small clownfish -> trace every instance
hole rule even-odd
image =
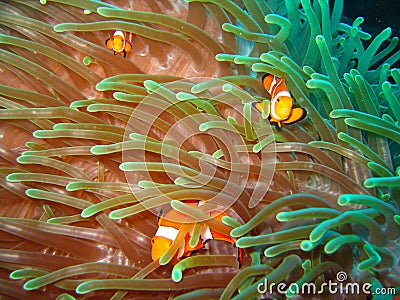
[[[118,53],[119,54],[124,57],[126,57],[126,52],[131,50],[132,48],[131,42],[127,40],[125,32],[117,30],[116,30],[113,35],[113,36],[106,40],[106,47],[114,51],[114,55]],[[130,41],[134,35],[130,32]]]
[[[158,229],[151,241],[152,245],[151,253],[153,261],[159,260],[161,256],[166,253],[177,236],[182,223],[182,222],[171,220],[184,220],[187,216],[175,210],[172,210],[163,216],[160,216],[158,222]],[[187,257],[190,256],[192,252],[203,248],[205,242],[212,239],[217,240],[221,240],[229,242],[234,245],[236,239],[216,231],[206,226],[204,226],[197,244],[194,248],[189,245],[191,234],[187,234],[184,240],[184,244],[181,248],[180,246],[175,258]],[[209,216],[218,221],[222,221],[222,217],[226,215],[222,212],[216,211],[212,211]],[[196,206],[198,205],[198,201],[185,201],[185,204]],[[242,249],[238,249],[239,265],[242,261]]]
[[[289,91],[285,83],[285,78],[279,78],[271,74],[265,74],[262,78],[262,80],[264,87],[268,92],[271,96],[270,107],[270,113],[269,118],[270,122],[277,124],[278,128],[282,128],[282,123],[287,124],[292,124],[302,120],[307,116],[307,112],[304,108],[298,107],[294,104],[294,100]],[[255,103],[256,108],[261,112],[263,111],[263,103]]]

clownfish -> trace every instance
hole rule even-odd
[[[161,256],[162,256],[166,253],[177,236],[180,228],[182,224],[179,220],[183,221],[187,216],[175,210],[172,210],[163,216],[160,216],[158,222],[158,228],[151,241],[152,246],[151,250],[151,254],[153,261],[159,260]],[[236,239],[216,231],[206,226],[204,226],[202,230],[201,235],[195,247],[191,247],[189,244],[192,234],[187,234],[183,242],[183,244],[175,255],[175,258],[189,257],[191,253],[204,247],[205,242],[212,239],[226,241],[234,245],[236,240]],[[226,215],[225,213],[217,211],[212,211],[209,216],[218,221],[222,221],[222,217]],[[238,249],[239,265],[242,261],[242,249]],[[190,202],[185,201],[185,204],[198,206],[198,201],[194,202],[190,201]],[[176,220],[178,221],[171,221]]]
[[[277,124],[278,128],[282,128],[282,123],[287,124],[292,124],[302,120],[307,116],[307,112],[304,108],[296,106],[294,103],[294,100],[289,91],[285,83],[285,78],[279,78],[271,74],[265,74],[262,78],[262,82],[264,87],[268,92],[271,96],[270,107],[270,111],[269,118],[270,122]],[[260,112],[263,112],[264,104],[262,103],[256,103],[255,106]]]
[[[114,51],[114,55],[118,53],[119,54],[124,57],[126,57],[126,52],[131,50],[132,48],[131,42],[127,40],[125,32],[117,30],[116,30],[113,35],[113,36],[108,39],[107,39],[105,43],[107,48],[112,50]],[[132,38],[133,33],[130,33],[130,41]]]

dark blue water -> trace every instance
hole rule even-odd
[[[380,33],[385,28],[390,26],[392,29],[392,36],[400,36],[400,0],[344,0],[344,16],[353,19],[361,15],[365,19],[363,28],[368,32],[374,35]],[[335,1],[331,0],[332,4]]]

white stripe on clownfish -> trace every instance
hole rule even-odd
[[[287,97],[291,97],[291,94],[287,91],[279,91],[281,92],[277,93],[271,101],[271,106],[270,113],[273,119],[278,120],[282,118],[277,114],[277,108],[276,108],[278,101],[279,97],[285,96]]]
[[[164,226],[160,225],[157,230],[154,236],[157,236],[166,238],[171,240],[175,240],[178,234],[179,230],[175,228],[171,227]]]
[[[274,76],[270,86],[268,90],[267,90],[270,95],[274,95],[276,88],[280,85],[276,83],[278,82],[277,81],[275,76]]]

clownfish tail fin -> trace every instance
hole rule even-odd
[[[297,106],[293,108],[291,116],[286,120],[282,122],[289,125],[292,124],[299,122],[303,120],[307,117],[307,110],[301,107],[299,107]]]

